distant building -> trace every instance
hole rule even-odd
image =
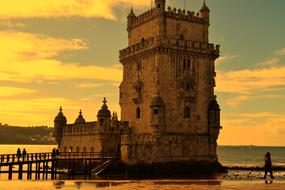
[[[96,145],[96,150],[118,152],[120,149],[122,162],[133,169],[142,165],[152,168],[154,164],[168,166],[172,164],[178,166],[177,163],[183,163],[186,168],[199,163],[205,168],[210,167],[217,168],[221,166],[218,161],[216,150],[217,146],[217,139],[221,128],[220,123],[220,109],[214,93],[216,71],[214,63],[220,54],[219,46],[209,43],[208,37],[210,22],[210,11],[205,2],[198,13],[172,8],[165,8],[165,0],[155,0],[155,7],[137,17],[132,9],[127,18],[128,47],[120,51],[120,61],[123,66],[123,80],[120,86],[121,121],[125,121],[124,125],[106,111],[105,101],[102,108],[107,114],[98,114],[98,122],[84,123],[81,114],[78,119],[81,123],[77,124],[66,125],[66,120],[63,116],[61,111],[55,121],[56,134],[63,134],[63,136],[57,135],[57,139],[61,147],[79,147],[78,151],[83,147],[89,150]],[[104,146],[107,142],[108,148]]]

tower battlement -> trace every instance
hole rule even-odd
[[[203,24],[208,23],[208,21],[204,19],[206,18],[201,18],[200,12],[195,13],[194,11],[177,9],[175,7],[173,8],[169,7],[167,8],[169,9],[165,10],[164,15],[170,18],[179,19],[191,22],[195,22]],[[128,26],[128,29],[130,29],[137,26],[149,21],[150,20],[154,19],[157,15],[154,7],[151,9],[137,16],[133,16],[132,21]]]
[[[169,7],[165,8],[166,0],[155,0],[155,7],[149,11],[138,16],[132,10],[128,16],[128,47],[119,51],[120,61],[123,66],[123,78],[120,88],[121,121],[129,121],[129,128],[121,137],[121,154],[123,162],[134,166],[142,163],[147,165],[177,162],[181,161],[190,163],[201,160],[205,163],[217,163],[216,143],[220,129],[220,109],[214,93],[216,75],[214,62],[220,56],[220,46],[209,43],[210,11],[205,2],[197,13]]]
[[[180,19],[191,22],[195,22],[203,24],[207,24],[207,20],[206,19],[201,17],[200,12],[195,13],[194,11],[177,9],[174,7],[175,8],[168,7],[167,12],[166,10],[165,14],[167,17],[171,17],[175,19]]]
[[[219,57],[220,49],[220,45],[216,45],[209,43],[187,40],[172,38],[166,38],[165,42],[166,42],[163,47],[168,48],[166,47],[173,48],[173,47],[177,50],[187,51],[191,51],[193,53],[197,52],[198,53],[202,53],[211,54],[215,58]],[[147,50],[150,50],[156,47],[162,47],[160,42],[160,38],[158,37],[151,37],[131,46],[121,50],[120,51],[119,53],[120,59],[124,59],[135,55]]]

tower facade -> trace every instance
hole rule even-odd
[[[148,164],[176,162],[190,162],[195,161],[218,162],[216,151],[218,134],[220,129],[220,109],[214,93],[215,81],[216,76],[214,62],[219,56],[219,45],[214,45],[208,42],[208,34],[210,15],[210,11],[205,2],[198,13],[172,8],[165,8],[166,0],[156,0],[154,8],[138,16],[132,10],[128,17],[128,47],[120,51],[120,61],[123,66],[123,80],[120,87],[121,120],[129,122],[129,128],[125,129],[121,139],[121,155],[123,162],[129,165]]]

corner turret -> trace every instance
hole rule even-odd
[[[165,8],[166,0],[155,0],[155,6],[157,7],[155,7],[157,14],[162,15],[160,14],[164,14],[165,10]]]
[[[53,135],[55,138],[59,146],[61,143],[61,141],[63,133],[63,127],[66,125],[67,121],[67,120],[62,111],[63,111],[62,107],[60,107],[58,115],[55,117],[54,122],[54,135]]]
[[[204,0],[203,5],[200,10],[199,12],[200,18],[201,18],[208,22],[209,24],[210,18],[210,10],[207,6],[205,0]]]
[[[106,105],[107,101],[105,97],[104,96],[103,104],[101,108],[98,112],[97,117],[99,124],[99,126],[103,128],[105,131],[109,125],[110,126],[111,113],[109,109],[108,108],[107,103]]]
[[[220,123],[220,112],[221,110],[219,105],[215,97],[209,104],[208,111],[208,117],[209,133],[213,136],[215,140],[218,138],[219,132],[221,128]]]
[[[127,24],[128,22],[127,28],[128,32],[132,26],[133,25],[136,18],[136,16],[133,10],[133,8],[131,8],[131,10],[127,18]]]

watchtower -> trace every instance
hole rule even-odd
[[[219,56],[219,46],[208,42],[208,31],[210,24],[210,11],[205,2],[200,11],[196,13],[189,11],[168,7],[166,11],[166,0],[155,0],[155,7],[137,16],[132,9],[128,17],[128,47],[120,51],[120,61],[123,66],[123,80],[120,86],[120,101],[122,121],[129,121],[129,130],[122,136],[121,147],[123,161],[129,165],[148,164],[176,162],[187,162],[198,161],[219,163],[216,153],[217,140],[220,128],[220,109],[214,92],[216,72],[214,62]]]

